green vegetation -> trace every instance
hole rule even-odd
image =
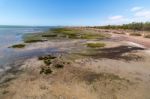
[[[94,33],[88,33],[82,30],[73,29],[69,28],[68,29],[66,28],[57,28],[59,29],[54,29],[52,30],[53,32],[58,34],[62,36],[60,37],[65,37],[75,39],[101,39],[106,38],[106,35],[102,34],[97,34],[93,32]]]
[[[144,22],[146,23],[138,22],[140,23],[136,22],[132,22],[134,23],[120,25],[113,25],[101,26],[97,26],[93,28],[107,29],[127,29],[137,31],[135,30],[142,31],[150,31],[150,22]]]
[[[55,67],[58,68],[63,68],[65,66],[61,64],[56,64]]]
[[[15,44],[17,45],[13,45],[9,48],[24,48],[25,46],[25,44]]]
[[[23,39],[25,43],[31,43],[42,42],[53,39],[54,38],[58,38],[58,39],[62,38],[75,39],[102,39],[110,37],[106,34],[98,33],[94,31],[88,32],[87,31],[73,28],[56,28],[54,29],[53,29],[43,33],[32,33],[31,35],[31,33],[24,35]]]
[[[76,38],[74,39],[78,38],[80,33],[79,34],[80,31],[79,30],[71,29],[67,28],[69,29],[65,28],[56,28],[58,29],[53,29],[52,32],[56,33],[62,37],[72,38]]]
[[[42,37],[57,37],[57,34],[43,34]]]
[[[56,58],[56,57],[49,55],[45,56],[41,56],[37,58],[40,60],[43,60],[45,64],[46,66],[47,64],[47,66],[51,64],[51,60]]]
[[[61,62],[57,60],[57,59],[53,61],[53,59],[57,58],[57,57],[50,55],[45,55],[47,56],[42,56],[38,57],[38,59],[43,61],[45,64],[45,65],[41,67],[40,74],[44,74],[43,73],[47,75],[47,74],[51,74],[52,73],[51,66],[53,66],[58,69],[61,68],[63,68],[65,63],[66,62],[63,62],[59,63]]]
[[[129,35],[136,36],[142,36],[142,34],[138,33],[132,33]]]
[[[34,40],[27,40],[23,42],[27,43],[31,43],[42,42],[47,41],[47,40],[35,39],[36,40],[32,39]]]
[[[107,45],[104,43],[87,43],[87,45],[86,43],[87,47],[96,48],[105,47]]]
[[[52,71],[50,67],[46,66],[45,67],[41,67],[41,69],[40,74],[44,74],[43,73],[47,75],[52,73]]]
[[[150,34],[146,35],[143,37],[147,38],[150,38]]]
[[[53,58],[54,59],[57,57],[50,55],[45,55],[47,56],[42,56],[38,57],[38,59],[43,61],[44,62],[46,66],[41,67],[41,69],[40,74],[44,73],[44,74],[48,75],[46,74],[51,74],[52,72],[52,71],[49,65],[53,63],[51,62]]]
[[[47,65],[50,65],[51,63],[51,59],[47,59],[45,61],[44,59],[44,63]]]
[[[81,38],[84,39],[100,39],[107,38],[103,35],[99,34],[85,34],[81,35]]]
[[[40,60],[44,60],[51,59],[55,59],[56,57],[51,55],[47,55],[45,56],[41,56],[37,58]]]
[[[80,31],[77,31],[79,30],[68,28],[58,28],[51,30],[55,33],[59,33],[71,35],[71,34],[75,34]]]
[[[32,43],[39,42],[43,42],[44,39],[42,38],[40,33],[31,33],[33,34],[30,33],[23,36],[23,38],[24,42],[27,43]]]

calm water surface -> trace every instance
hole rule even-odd
[[[17,28],[13,27],[0,27],[0,72],[1,70],[6,68],[6,64],[7,65],[11,66],[9,64],[13,63],[14,61],[24,59],[29,57],[38,55],[39,53],[39,55],[44,53],[46,51],[44,50],[51,51],[55,51],[55,49],[43,49],[31,51],[25,52],[17,52],[10,48],[7,48],[10,46],[14,44],[21,43],[22,41],[22,36],[27,33],[36,33],[44,31],[46,31],[51,27],[21,27]]]

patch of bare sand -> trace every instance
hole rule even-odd
[[[97,73],[105,72],[107,73],[111,73],[115,75],[118,75],[123,78],[126,78],[131,82],[127,88],[127,90],[124,90],[124,93],[119,93],[121,94],[117,95],[118,98],[116,99],[149,99],[150,97],[149,93],[150,89],[150,83],[149,85],[150,77],[150,61],[150,57],[145,54],[144,52],[140,52],[140,51],[136,53],[145,57],[144,60],[140,61],[127,61],[111,59],[94,59],[90,58],[86,59],[82,59],[76,60],[76,66],[82,66],[82,68],[87,68]],[[101,98],[104,99],[108,99],[106,98]],[[115,90],[117,88],[116,86]],[[123,95],[124,97],[121,96]]]
[[[4,89],[8,91],[8,93],[4,93],[6,94],[1,97],[4,99],[35,99],[53,99],[64,98],[75,99],[73,98],[82,99],[96,99],[96,94],[94,93],[92,94],[84,83],[71,83],[68,78],[71,77],[72,80],[73,78],[73,77],[69,75],[71,74],[70,71],[66,70],[60,70],[59,73],[55,73],[51,75],[45,76],[47,75],[41,75],[39,74],[40,66],[44,63],[37,61],[37,59],[28,59],[22,67],[25,71],[19,78],[11,82],[10,86]],[[67,78],[68,80],[69,81],[65,81],[70,83],[71,84],[66,83],[65,83],[64,79]]]
[[[49,75],[42,75],[39,73],[40,69],[40,66],[44,65],[43,62],[39,61],[35,58],[26,61],[22,67],[22,68],[25,72],[17,79],[12,81],[10,85],[6,88],[4,90],[9,91],[2,96],[2,99],[57,99],[62,99],[60,98],[67,99],[149,99],[149,93],[148,95],[149,89],[149,84],[145,85],[148,79],[149,71],[150,67],[148,65],[148,61],[147,63],[141,62],[137,62],[139,63],[133,62],[129,63],[127,62],[107,59],[101,60],[86,59],[76,60],[76,62],[69,65],[65,65],[64,69],[60,69],[53,73]]]

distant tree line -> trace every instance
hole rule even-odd
[[[127,29],[137,31],[135,30],[140,31],[150,31],[150,22],[144,22],[146,23],[140,22],[133,22],[129,24],[118,25],[114,25],[100,26],[96,26],[93,28],[107,29]]]

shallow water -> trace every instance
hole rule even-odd
[[[21,59],[19,60],[23,59],[36,55],[38,53],[42,53],[42,49],[40,50],[35,51],[21,52],[17,52],[13,49],[9,48],[8,47],[14,44],[21,43],[22,41],[22,36],[27,33],[36,33],[44,31],[46,31],[51,27],[0,27],[0,72],[1,70],[6,68],[5,66],[12,63],[13,62],[14,62],[19,59]],[[47,50],[49,50],[48,48]]]
[[[49,28],[43,27],[0,27],[0,48],[5,47],[9,45],[10,45],[20,42],[22,39],[22,35],[28,33],[39,32],[47,30]]]

